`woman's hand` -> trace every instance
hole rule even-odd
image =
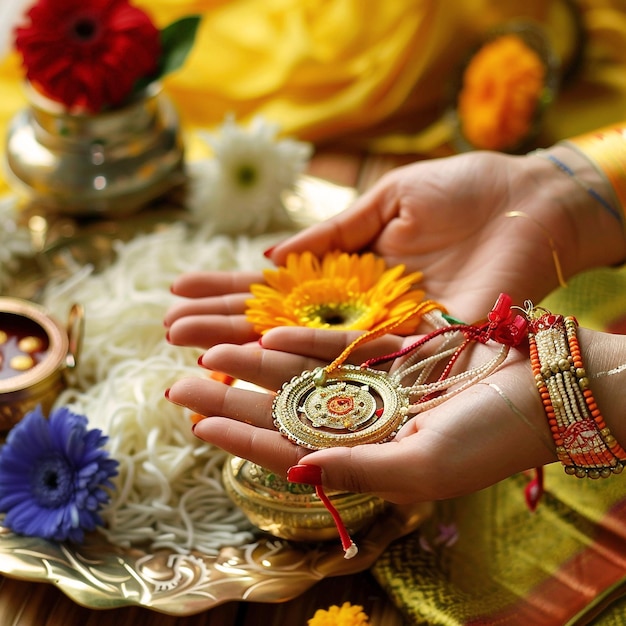
[[[443,303],[451,314],[466,321],[473,321],[483,314],[503,290],[526,299],[547,293],[557,282],[548,240],[541,227],[529,220],[506,217],[506,210],[531,211],[540,188],[533,189],[531,177],[525,174],[523,159],[492,153],[476,153],[452,158],[421,162],[392,171],[346,211],[334,218],[306,230],[278,246],[270,253],[277,266],[284,263],[288,253],[309,250],[318,255],[333,250],[352,252],[369,249],[385,258],[389,265],[404,263],[409,270],[424,271],[423,287],[429,297]],[[246,273],[199,272],[180,276],[172,286],[173,293],[187,298],[168,310],[165,320],[171,343],[207,348],[222,342],[243,343],[257,338],[244,313],[250,283],[262,281],[262,274]],[[546,213],[559,210],[555,202]]]
[[[288,253],[309,250],[320,256],[331,249],[350,252],[370,250],[384,257],[389,264],[403,263],[412,271],[421,270],[425,274],[422,285],[429,297],[443,303],[454,317],[470,322],[479,318],[501,292],[509,293],[517,303],[527,299],[540,300],[559,284],[550,239],[559,251],[565,273],[569,275],[574,269],[577,235],[569,210],[577,197],[582,202],[590,202],[585,192],[548,162],[536,157],[514,157],[488,152],[476,152],[455,157],[419,162],[396,169],[385,175],[348,210],[281,243],[271,251],[271,259],[278,265],[283,264]]]
[[[167,331],[167,339],[173,344],[199,347],[205,349],[221,343],[235,343],[240,344],[258,340],[259,336],[245,317],[245,301],[250,297],[249,288],[251,284],[263,282],[262,272],[216,272],[195,272],[184,274],[177,278],[171,288],[173,293],[185,298],[171,307],[167,312],[164,321]]]
[[[487,379],[432,409],[419,414],[408,421],[394,440],[386,443],[334,448],[311,452],[292,443],[276,430],[272,422],[271,408],[274,394],[226,385],[212,380],[193,378],[177,381],[168,392],[169,400],[208,417],[197,424],[194,431],[197,436],[234,454],[249,459],[285,477],[288,467],[301,463],[319,465],[323,471],[323,483],[327,488],[376,494],[392,502],[403,503],[451,497],[480,489],[516,472],[553,461],[555,457],[541,403],[535,388],[527,355],[513,349],[502,368]],[[207,351],[201,363],[205,366],[275,391],[293,376],[327,363],[354,334],[298,328],[278,328],[264,335],[263,345],[219,345]],[[400,348],[401,338],[388,336],[359,348],[352,356],[355,363]],[[479,344],[471,359],[473,365],[490,359],[499,346]],[[300,355],[288,352],[297,344]]]
[[[409,270],[422,270],[425,276],[422,285],[429,297],[442,303],[454,317],[470,322],[480,318],[501,292],[509,293],[517,304],[529,299],[538,302],[559,284],[554,255],[555,251],[565,278],[596,265],[616,263],[626,255],[626,244],[620,226],[584,189],[546,160],[536,157],[514,157],[495,153],[477,152],[454,157],[420,162],[391,171],[348,210],[297,235],[275,247],[268,256],[278,265],[284,264],[288,253],[309,250],[319,255],[332,250],[351,252],[370,250],[384,257],[389,264],[404,263]],[[171,287],[173,292],[187,299],[170,308],[165,319],[171,343],[207,348],[222,342],[242,343],[259,338],[243,315],[250,283],[262,281],[261,273],[198,273],[180,276]],[[576,156],[569,150],[558,146],[551,150],[571,163]]]

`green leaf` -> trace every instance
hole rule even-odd
[[[161,56],[157,70],[155,74],[138,79],[133,86],[132,95],[140,93],[150,84],[161,79],[166,75],[181,67],[193,46],[201,17],[197,15],[182,18],[165,27],[160,33],[161,41]]]
[[[157,78],[159,79],[181,67],[184,63],[194,43],[197,31],[201,18],[198,14],[184,17],[166,26],[161,32],[161,40],[162,52],[160,65]]]

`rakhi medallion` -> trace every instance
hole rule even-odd
[[[304,372],[284,385],[273,402],[273,415],[274,423],[281,433],[297,444],[310,449],[319,449],[337,446],[349,446],[386,441],[393,437],[406,420],[408,413],[408,398],[402,392],[402,387],[381,371],[349,365],[342,365],[333,370],[331,374],[326,374],[323,369]]]

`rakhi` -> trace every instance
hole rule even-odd
[[[345,349],[339,357],[326,367],[304,372],[284,384],[275,397],[272,409],[274,424],[281,433],[296,444],[314,450],[337,446],[350,446],[388,441],[394,437],[410,416],[438,405],[489,375],[503,363],[511,346],[519,344],[526,336],[526,318],[511,311],[511,297],[501,294],[485,322],[477,325],[447,323],[441,315],[436,329],[398,352],[368,360],[358,366],[343,364],[355,347],[390,330],[386,328],[363,334]],[[489,342],[500,343],[500,349],[490,360],[479,366],[453,374],[454,366],[463,352],[472,344]],[[407,357],[392,374],[373,367],[403,357]],[[431,355],[421,358],[421,350],[440,336],[443,344]],[[437,304],[427,300],[418,307],[422,315],[435,311]],[[438,367],[441,373],[433,380],[433,374]]]
[[[431,322],[436,329],[398,352],[367,360],[359,366],[343,364],[356,347],[396,328],[407,320],[398,320],[359,336],[328,366],[305,372],[285,383],[274,399],[272,409],[274,424],[283,435],[296,444],[314,450],[336,446],[354,446],[369,443],[380,443],[392,439],[411,415],[438,405],[489,375],[503,363],[511,346],[519,345],[526,335],[526,318],[511,311],[511,297],[502,293],[484,323],[476,325],[448,323],[441,313],[441,306],[431,301],[422,302],[413,313]],[[453,369],[463,352],[472,344],[491,341],[502,344],[496,355],[480,366],[453,374]],[[326,495],[319,479],[315,484],[316,492],[334,519],[346,558],[352,558],[358,551],[338,513]],[[312,466],[302,465],[291,468],[287,480],[306,482]],[[377,370],[373,366],[405,357],[404,361],[393,373]],[[431,355],[421,358],[421,350],[439,336],[443,342]],[[402,384],[409,376],[413,380],[409,385]],[[440,374],[433,380],[433,374],[439,366]]]

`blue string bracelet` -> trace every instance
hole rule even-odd
[[[566,174],[575,182],[580,186],[596,201],[617,220],[623,225],[621,214],[613,206],[594,189],[583,180],[577,176],[575,172],[570,167],[554,156],[550,154],[544,154],[542,149],[534,151],[528,154],[537,156],[547,160],[554,164],[559,170]]]

